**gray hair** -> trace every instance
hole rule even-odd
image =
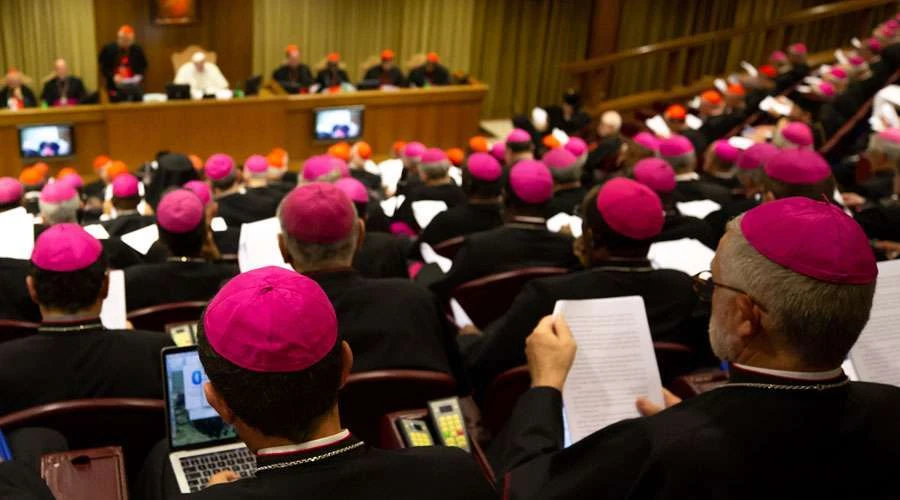
[[[744,291],[768,311],[763,323],[778,344],[811,366],[822,367],[838,367],[857,339],[868,320],[876,284],[858,285],[829,283],[800,274],[767,259],[754,249],[744,236],[741,227],[742,215],[729,222],[726,232],[732,236],[728,242],[719,247],[717,258],[721,264],[721,280],[729,285]]]
[[[280,224],[282,236],[288,251],[297,267],[305,271],[309,271],[326,268],[336,264],[344,264],[352,258],[358,242],[359,234],[359,222],[355,207],[352,203],[355,220],[349,235],[345,238],[334,243],[320,244],[305,242],[293,237],[286,228],[285,219],[282,212],[283,202],[279,206],[277,215]]]
[[[672,156],[660,155],[660,158],[665,159],[677,174],[681,174],[693,172],[696,167],[696,156],[695,152],[690,152],[682,155]]]
[[[211,185],[215,188],[221,190],[226,190],[232,187],[235,183],[237,179],[236,170],[233,169],[228,175],[223,178],[214,180],[211,179]]]
[[[612,110],[604,112],[601,116],[601,123],[609,126],[613,128],[616,132],[620,131],[622,123],[622,116],[617,112]]]
[[[888,141],[881,138],[876,134],[871,134],[868,145],[868,150],[878,152],[885,155],[888,159],[895,167],[900,166],[900,144]]]
[[[424,174],[427,179],[442,179],[448,175],[449,167],[449,163],[445,161],[434,163],[420,163],[418,168],[420,172]]]
[[[80,201],[77,196],[67,200],[57,203],[48,203],[43,201],[39,201],[39,210],[45,224],[50,225],[62,223],[77,223],[77,212],[80,207]]]
[[[572,166],[564,168],[553,168],[549,169],[555,183],[558,184],[566,184],[578,181],[580,179],[582,170],[579,162],[575,162]]]

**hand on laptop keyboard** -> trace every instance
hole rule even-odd
[[[238,480],[241,476],[235,472],[231,470],[223,470],[212,475],[209,479],[207,485],[210,486],[217,484],[220,484],[232,482]]]

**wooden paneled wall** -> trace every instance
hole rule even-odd
[[[217,53],[219,66],[233,87],[241,86],[252,73],[253,0],[198,0],[198,21],[187,25],[157,25],[153,23],[150,12],[151,0],[94,0],[97,53],[104,44],[114,41],[119,27],[125,24],[133,25],[136,33],[136,40],[146,51],[149,67],[144,91],[158,92],[163,91],[165,84],[174,79],[174,72],[170,58],[171,54],[182,50],[189,45],[195,44]]]

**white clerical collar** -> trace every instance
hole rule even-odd
[[[677,181],[695,181],[700,179],[699,175],[695,172],[689,172],[691,173],[677,174],[675,177]]]
[[[257,455],[261,456],[268,455],[274,455],[289,454],[301,451],[328,446],[332,445],[345,439],[350,436],[350,430],[344,429],[338,433],[325,437],[297,444],[264,448],[257,451]]]
[[[841,367],[826,371],[808,372],[789,371],[747,366],[732,362],[732,366],[736,367],[742,370],[752,372],[769,375],[781,378],[785,378],[801,380],[831,380],[839,377],[844,374]]]

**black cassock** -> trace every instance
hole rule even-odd
[[[683,272],[672,270],[653,270],[647,260],[612,262],[586,270],[566,275],[532,280],[525,285],[505,314],[486,328],[481,336],[467,335],[458,338],[471,379],[476,386],[483,388],[502,372],[526,363],[525,340],[532,332],[542,317],[552,314],[556,301],[607,298],[637,295],[643,297],[653,341],[678,342],[708,350],[706,335],[708,320],[707,310],[701,306],[694,292],[691,278]]]
[[[26,278],[30,264],[29,260],[24,260],[5,258],[0,258],[0,319],[36,322],[40,322],[41,316],[39,308],[31,299],[26,284]]]
[[[126,303],[129,311],[162,304],[187,301],[208,301],[216,294],[224,283],[239,272],[237,265],[230,263],[213,262],[198,260],[182,262],[174,258],[167,262],[136,265],[125,270]]]
[[[438,64],[434,64],[433,70],[429,72],[426,65],[422,65],[411,70],[409,77],[409,83],[417,86],[417,87],[449,85],[451,82],[450,74],[445,66]]]
[[[275,199],[266,193],[255,192],[247,189],[246,193],[232,193],[217,199],[218,205],[218,215],[222,217],[229,227],[257,221],[273,217],[277,209],[277,203]]]
[[[150,225],[155,224],[156,220],[154,216],[148,216],[139,214],[135,212],[118,216],[114,219],[101,222],[101,224],[111,236],[120,237],[125,234],[138,230]]]
[[[132,76],[139,75],[145,75],[148,66],[145,54],[141,46],[137,44],[132,44],[126,49],[121,48],[115,42],[111,42],[103,47],[98,57],[98,61],[102,75],[106,80],[106,88],[112,98],[117,98],[117,89],[114,78],[120,68],[125,69],[130,72]]]
[[[68,323],[43,323],[37,334],[11,341],[0,343],[0,415],[42,404],[73,399],[108,397],[129,397],[161,399],[162,392],[159,351],[173,342],[167,334],[134,330],[108,330],[101,327],[99,318]]]
[[[560,213],[572,214],[573,216],[578,211],[587,193],[585,188],[579,186],[577,187],[567,188],[556,191],[551,199],[548,203],[545,213],[548,218]]]
[[[502,207],[499,203],[473,203],[469,202],[449,209],[437,215],[423,231],[419,237],[419,241],[427,243],[432,246],[450,239],[496,228],[503,224]]]
[[[854,214],[856,220],[864,230],[869,238],[890,241],[900,241],[900,204],[895,203],[887,206],[877,206],[863,210]]]
[[[896,480],[896,465],[900,460],[900,388],[870,383],[852,383],[822,390],[772,389],[736,385],[740,383],[790,385],[839,384],[847,379],[842,375],[830,381],[815,382],[775,377],[732,368],[730,384],[685,401],[653,417],[625,420],[605,428],[562,450],[561,395],[555,388],[532,388],[519,401],[505,432],[503,471],[511,471],[505,477],[505,499],[577,499],[594,498],[625,499],[781,499],[900,498],[900,487]]]
[[[759,205],[759,202],[753,199],[741,199],[732,201],[722,206],[722,208],[707,215],[704,219],[712,232],[713,238],[717,241],[721,239],[726,230],[727,223],[734,218]]]
[[[55,500],[54,496],[38,472],[24,463],[15,461],[0,462],[0,498],[5,499],[34,500]]]
[[[229,499],[317,499],[366,500],[370,499],[415,500],[425,499],[440,500],[485,500],[496,499],[497,495],[482,473],[475,460],[463,451],[447,447],[424,447],[399,450],[383,450],[370,447],[352,436],[333,444],[292,453],[257,457],[257,467],[281,464],[288,466],[257,472],[255,477],[210,487],[190,495],[180,496],[167,457],[157,448],[151,456],[154,468],[145,470],[148,476],[156,476],[156,481],[146,481],[146,498]],[[291,463],[324,455],[324,458],[297,465]]]
[[[299,64],[295,69],[287,65],[282,65],[273,72],[272,77],[275,80],[289,93],[294,94],[300,93],[302,89],[308,88],[314,81],[311,71],[308,65],[304,64]]]
[[[67,104],[76,104],[86,99],[87,93],[83,83],[81,79],[73,76],[69,76],[64,79],[60,79],[59,77],[55,77],[44,84],[41,95],[41,100],[52,106],[64,97],[71,101]]]
[[[732,200],[732,193],[729,189],[719,184],[701,178],[697,180],[683,180],[677,181],[674,196],[677,201],[681,202],[688,201],[711,200],[721,205],[725,204]]]
[[[327,67],[319,71],[314,81],[322,87],[319,91],[321,92],[331,87],[338,86],[344,83],[349,83],[350,81],[348,74],[343,69],[337,68],[329,68]]]
[[[401,278],[408,279],[406,256],[406,243],[397,236],[381,232],[366,232],[363,244],[354,257],[352,267],[358,271],[366,278]]]
[[[405,222],[413,228],[419,228],[412,209],[412,204],[416,201],[430,200],[439,201],[444,201],[447,205],[449,209],[467,203],[467,198],[463,190],[458,186],[452,183],[430,186],[422,184],[417,185],[411,188],[402,205],[399,206],[394,216],[394,220]]]
[[[24,85],[21,85],[22,103],[23,107],[27,108],[32,107],[36,107],[38,104],[37,100],[32,90],[28,87]],[[13,95],[12,89],[4,86],[0,91],[0,109],[7,109],[8,101]]]
[[[377,81],[382,85],[390,85],[400,87],[406,86],[407,82],[401,70],[395,66],[391,67],[389,70],[385,71],[382,65],[379,64],[368,69],[364,76],[364,80],[372,80]]]
[[[716,249],[719,238],[714,236],[711,228],[704,220],[689,216],[681,215],[680,213],[667,211],[663,228],[660,234],[655,237],[652,241],[667,241],[678,240],[684,238],[690,238],[695,239],[712,249]]]

